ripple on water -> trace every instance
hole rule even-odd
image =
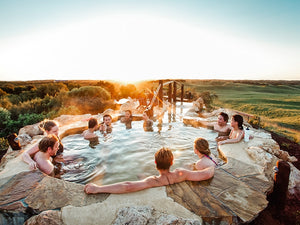
[[[96,133],[99,137],[100,143],[93,147],[89,146],[89,141],[85,140],[80,134],[65,137],[62,141],[65,147],[64,156],[73,157],[64,166],[66,172],[61,178],[70,181],[84,184],[90,182],[106,184],[127,180],[136,180],[143,177],[158,173],[155,168],[154,159],[155,152],[162,147],[169,147],[173,152],[175,159],[172,169],[180,167],[186,167],[197,161],[198,159],[193,150],[193,142],[196,137],[205,137],[209,142],[212,153],[217,156],[215,137],[217,136],[215,132],[202,128],[196,128],[184,125],[181,120],[170,122],[166,119],[162,124],[161,130],[158,129],[158,121],[153,124],[154,132],[145,132],[143,129],[143,121],[133,121],[131,130],[126,130],[124,124],[117,122],[113,124],[113,132],[104,137],[98,130]]]

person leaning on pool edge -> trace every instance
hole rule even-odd
[[[209,179],[214,176],[214,166],[206,168],[202,170],[194,171],[183,169],[175,169],[174,171],[170,171],[170,168],[173,163],[174,158],[171,150],[167,148],[162,148],[155,153],[155,161],[156,167],[160,174],[159,176],[150,176],[140,181],[128,181],[107,185],[99,186],[91,183],[84,186],[84,190],[87,194],[106,193],[112,193],[117,194],[133,192],[143,190],[149,188],[163,186],[181,182],[186,180],[193,181],[200,181]]]
[[[36,162],[37,168],[38,168],[43,172],[50,176],[54,176],[55,174],[54,168],[55,170],[55,168],[52,162],[52,156],[56,155],[59,148],[59,140],[57,136],[53,134],[50,134],[42,139],[39,143],[38,146],[39,150],[34,156],[34,161]]]
[[[22,156],[22,160],[28,164],[29,164],[31,170],[33,170],[37,169],[37,167],[36,162],[32,159],[34,156],[39,150],[38,144],[35,144],[33,147],[23,152]],[[55,121],[51,120],[44,120],[42,124],[42,129],[45,131],[46,135],[53,134],[57,136],[55,137],[58,137],[59,127],[57,123]],[[57,160],[57,161],[61,160],[61,158],[63,151],[64,150],[63,145],[60,140],[59,138],[59,148],[55,156],[51,156],[52,158],[56,158],[55,161]]]

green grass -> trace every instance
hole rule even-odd
[[[300,84],[288,84],[283,81],[282,84],[276,85],[266,83],[262,85],[260,84],[234,83],[231,81],[216,81],[212,82],[192,82],[185,85],[185,90],[191,90],[196,93],[200,93],[204,91],[209,91],[213,94],[215,94],[219,97],[214,102],[214,106],[219,107],[228,108],[259,116],[261,119],[263,128],[285,136],[297,142],[300,142]]]

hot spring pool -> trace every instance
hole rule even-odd
[[[213,131],[203,128],[196,128],[184,125],[182,121],[182,116],[189,106],[185,103],[183,106],[179,105],[171,113],[166,112],[160,125],[158,121],[154,122],[153,128],[154,132],[145,132],[143,128],[143,121],[132,121],[132,129],[126,130],[125,125],[119,121],[113,123],[113,132],[104,137],[99,131],[96,132],[99,137],[100,143],[92,148],[89,144],[89,141],[84,139],[80,134],[72,135],[63,138],[62,142],[64,146],[64,157],[74,159],[66,163],[63,168],[67,172],[62,175],[62,179],[73,182],[84,184],[92,182],[99,184],[108,184],[128,180],[138,180],[139,178],[151,175],[158,175],[154,162],[154,155],[156,151],[162,147],[169,147],[173,152],[175,159],[171,170],[181,167],[186,168],[199,159],[193,150],[193,140],[198,137],[203,137],[207,139],[210,145],[211,152],[218,157],[217,146],[215,140],[217,133]]]

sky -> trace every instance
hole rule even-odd
[[[0,81],[57,79],[58,80],[114,80],[128,82],[141,80],[164,79],[206,79],[255,80],[259,79],[274,80],[300,80],[300,0],[292,0],[161,0],[105,0],[0,0]]]

